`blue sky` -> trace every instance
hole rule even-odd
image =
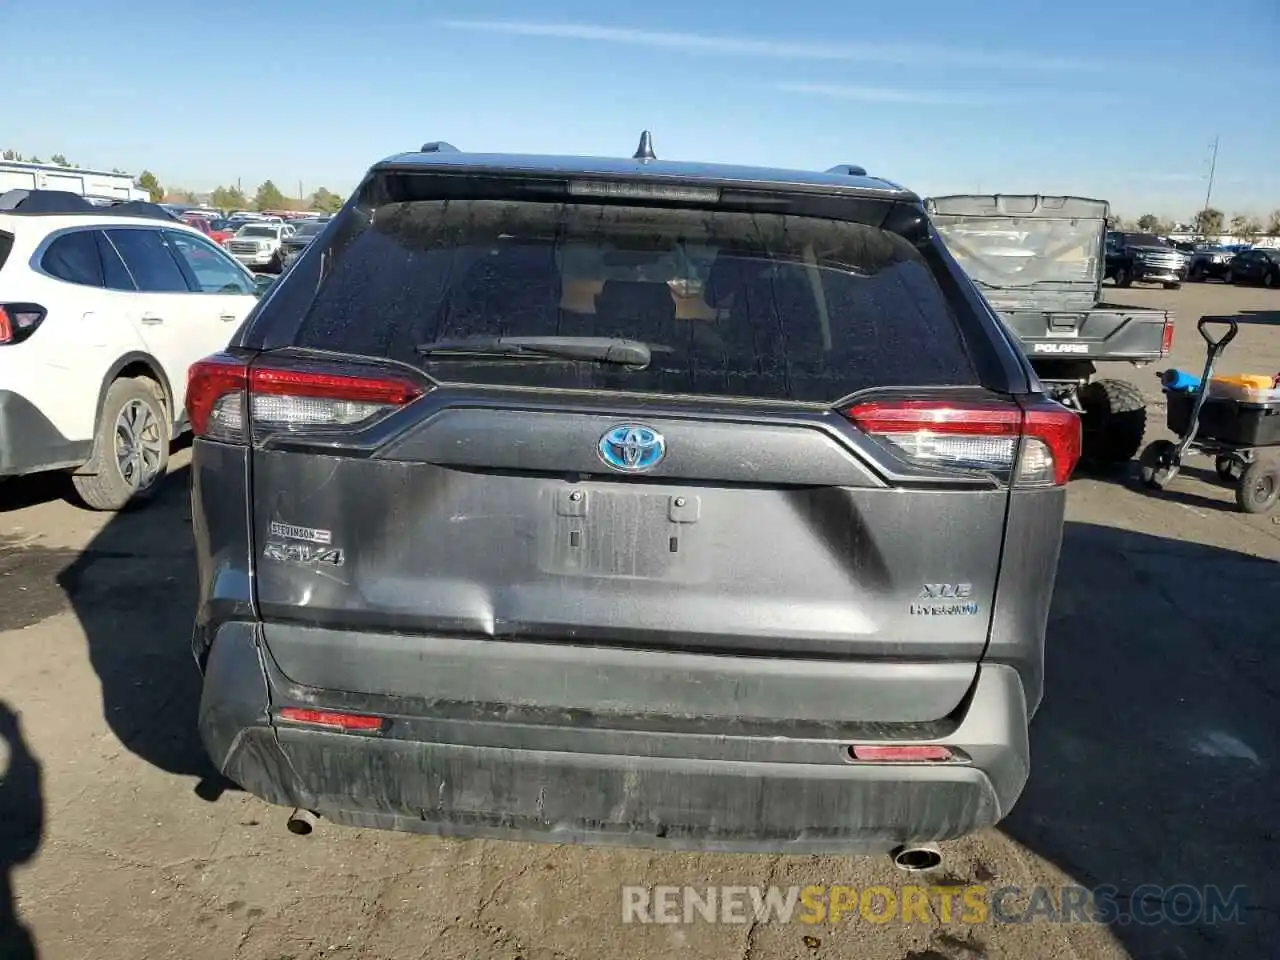
[[[1108,198],[1120,214],[1188,215],[1203,202],[1211,141],[1221,138],[1213,206],[1260,215],[1280,206],[1280,5],[1274,0],[1241,0],[1219,8],[1190,0],[1130,4],[1113,0],[859,3],[653,0],[643,4],[473,2],[413,0],[220,0],[215,4],[62,0],[56,4],[0,3],[4,74],[0,90],[0,146],[42,156],[61,152],[80,165],[154,170],[165,184],[204,189],[239,178],[247,192],[269,177],[289,194],[323,185],[346,194],[373,160],[437,138],[474,150],[628,155],[646,126],[661,157],[818,168],[851,161],[927,194],[959,191],[1075,193]]]

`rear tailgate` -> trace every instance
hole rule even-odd
[[[496,201],[423,201],[383,207],[368,224],[341,224],[329,249],[308,251],[300,267],[323,253],[332,265],[287,348],[260,355],[248,375],[253,436],[252,512],[258,555],[256,594],[269,650],[300,684],[403,696],[436,694],[427,653],[447,637],[607,648],[815,660],[949,663],[960,669],[933,673],[915,719],[936,719],[963,698],[986,643],[1023,410],[980,386],[951,307],[918,251],[903,239],[869,226],[767,214]],[[627,336],[656,345],[644,370],[564,360],[417,356],[413,345],[442,338],[520,334]],[[300,268],[282,280],[281,301],[308,276]],[[209,422],[243,423],[229,406]]]
[[[1011,311],[1001,313],[1001,317],[1018,338],[1030,358],[1128,360],[1156,360],[1167,356],[1171,349],[1174,330],[1173,315],[1167,311],[1104,307],[1080,312]]]

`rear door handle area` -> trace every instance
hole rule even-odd
[[[164,323],[164,318],[153,315],[144,315],[141,319],[141,323],[148,325],[158,325]]]
[[[218,318],[223,322],[234,322],[239,319],[236,315],[232,314],[223,314]]]

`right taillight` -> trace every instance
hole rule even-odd
[[[900,457],[922,466],[992,473],[1017,486],[1041,486],[1066,484],[1080,457],[1081,427],[1078,414],[1050,400],[1022,406],[1009,401],[971,402],[905,399],[872,401],[857,404],[845,413],[864,432],[890,445]]]
[[[1168,356],[1172,348],[1174,337],[1174,324],[1172,320],[1166,319],[1164,323],[1162,334],[1161,356]]]
[[[326,371],[255,367],[225,355],[216,355],[193,365],[188,375],[187,408],[194,435],[201,438],[240,443],[269,434],[363,426],[422,395],[423,387],[402,377],[356,375]]]
[[[1068,481],[1080,459],[1082,451],[1082,423],[1079,415],[1074,411],[1054,401],[1046,399],[1024,405],[1023,448],[1015,484],[1022,485],[1050,484],[1061,485]]]

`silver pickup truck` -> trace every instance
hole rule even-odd
[[[927,210],[946,247],[1018,340],[1044,386],[1062,403],[1083,413],[1084,462],[1098,469],[1120,467],[1132,459],[1141,447],[1146,423],[1146,405],[1141,390],[1125,380],[1098,377],[1097,364],[1117,363],[1144,366],[1169,355],[1173,336],[1173,316],[1168,312],[1103,303],[1102,284],[1106,269],[1106,238],[1110,207],[1106,201],[1079,197],[1023,195],[954,195],[928,199]]]
[[[234,236],[226,242],[225,247],[233,257],[252,270],[266,270],[278,273],[284,266],[284,244],[294,231],[293,227],[284,223],[250,222],[240,227]]]

